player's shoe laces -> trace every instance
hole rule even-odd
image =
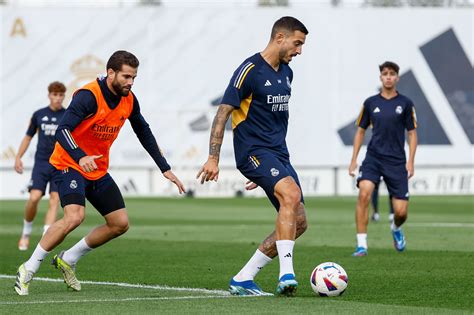
[[[66,262],[62,259],[64,252],[65,251],[61,251],[61,252],[53,257],[52,264],[54,266],[62,272],[64,280],[68,287],[72,288],[75,291],[80,291],[81,289],[81,285],[77,278],[76,277],[75,272],[75,268],[71,266]]]
[[[379,222],[380,218],[380,214],[376,212],[374,212],[371,217],[371,221],[375,222]]]
[[[22,235],[18,243],[18,249],[21,251],[26,251],[29,247],[29,235]]]
[[[29,284],[33,278],[34,273],[30,271],[27,270],[24,264],[22,264],[18,269],[16,277],[16,281],[14,287],[14,288],[18,295],[28,295],[28,290]]]
[[[357,247],[355,251],[352,255],[354,257],[358,257],[367,256],[368,254],[367,248],[361,247]]]
[[[240,282],[236,281],[232,278],[229,285],[229,291],[232,295],[247,296],[272,296],[273,294],[265,292],[252,280],[249,280]]]
[[[281,296],[288,296],[290,297],[295,295],[297,289],[298,283],[295,278],[295,274],[286,274],[281,277],[277,286],[276,293]]]
[[[406,243],[404,235],[401,229],[397,229],[399,230],[392,230],[392,234],[394,241],[394,246],[396,250],[400,252],[404,250],[406,246]]]

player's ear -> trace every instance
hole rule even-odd
[[[275,41],[277,44],[281,44],[283,42],[285,38],[285,34],[283,32],[280,32],[276,33],[275,37]]]
[[[110,68],[108,69],[107,70],[107,76],[111,78],[112,79],[114,79],[115,75],[115,71],[111,68]]]

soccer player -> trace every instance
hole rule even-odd
[[[247,189],[254,189],[258,186],[262,187],[278,212],[275,229],[261,244],[242,270],[231,279],[229,290],[233,295],[269,295],[257,286],[253,280],[257,273],[275,257],[279,256],[280,270],[277,294],[290,296],[294,294],[298,285],[293,268],[293,249],[295,241],[306,229],[307,225],[301,189],[297,174],[291,165],[285,138],[287,133],[289,103],[293,73],[288,65],[292,58],[301,54],[308,30],[300,21],[292,17],[282,17],[274,23],[269,43],[264,50],[246,59],[233,74],[213,122],[210,139],[209,158],[197,175],[201,182],[217,180],[219,175],[218,167],[220,151],[227,119],[232,114],[233,141],[236,164],[240,172],[249,179]]]
[[[25,206],[23,225],[22,233],[18,243],[18,249],[24,251],[29,248],[30,236],[32,229],[33,222],[37,213],[39,203],[43,196],[46,192],[46,188],[49,182],[49,191],[50,197],[48,210],[46,214],[43,230],[43,234],[56,219],[59,203],[58,189],[55,181],[60,173],[49,162],[49,158],[54,149],[55,139],[55,134],[61,119],[65,111],[62,105],[65,97],[66,88],[63,83],[55,81],[49,84],[48,89],[49,106],[37,110],[33,115],[26,133],[21,143],[16,156],[14,168],[17,173],[22,174],[24,169],[23,164],[21,159],[27,150],[34,135],[38,132],[38,139],[33,169],[30,181],[28,186],[29,198]]]
[[[75,275],[75,267],[80,257],[127,231],[129,226],[128,216],[122,196],[117,185],[107,171],[109,163],[109,150],[126,120],[130,121],[132,128],[143,146],[151,156],[166,178],[176,185],[180,194],[186,191],[179,179],[174,175],[162,154],[148,125],[141,113],[138,101],[131,89],[137,74],[139,62],[134,55],[126,51],[115,51],[106,64],[107,76],[93,81],[76,91],[70,105],[66,111],[56,134],[57,142],[49,162],[62,172],[58,183],[61,205],[64,209],[64,217],[53,224],[40,241],[30,258],[18,268],[15,289],[19,295],[27,295],[29,284],[44,258],[63,241],[66,236],[84,221],[86,198],[104,218],[105,224],[97,227],[72,247],[53,257],[53,265],[62,271],[66,285],[76,291],[81,290],[81,286]]]
[[[357,166],[357,157],[363,142],[366,129],[369,125],[373,125],[373,134],[367,149],[367,153],[357,176],[357,185],[359,189],[359,194],[356,211],[357,248],[352,256],[366,256],[368,252],[367,239],[368,207],[372,193],[382,176],[387,186],[394,210],[394,220],[391,225],[395,249],[402,252],[405,248],[406,242],[401,226],[406,221],[409,196],[408,185],[408,179],[414,175],[414,162],[417,143],[417,135],[416,131],[417,125],[414,104],[409,98],[401,94],[395,89],[399,79],[399,66],[392,62],[388,61],[379,66],[382,89],[381,93],[370,97],[365,101],[359,117],[356,123],[358,127],[354,138],[353,153],[349,169],[349,174],[354,177]],[[407,130],[408,137],[409,153],[408,162],[406,159],[404,146],[405,142],[405,130]]]

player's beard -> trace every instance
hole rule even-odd
[[[128,96],[130,89],[126,89],[122,86],[121,86],[119,82],[115,81],[112,82],[112,87],[117,94],[124,97]]]
[[[284,58],[288,55],[288,51],[282,50],[280,50],[279,55],[279,57],[280,63],[287,64],[289,64],[289,61]]]

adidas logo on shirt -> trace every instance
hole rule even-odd
[[[379,113],[380,111],[381,110],[377,107],[376,107],[373,112],[374,113]]]
[[[269,80],[266,80],[266,82],[264,86],[271,86],[272,85]]]
[[[41,120],[44,121],[48,121],[49,120],[48,116],[44,116]]]

